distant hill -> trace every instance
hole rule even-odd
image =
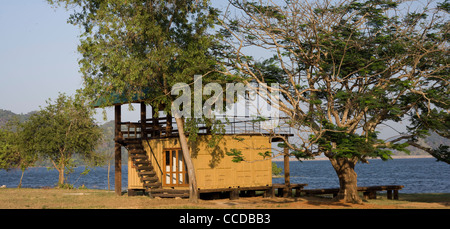
[[[7,123],[10,120],[15,117],[18,117],[21,122],[22,122],[28,119],[32,114],[36,112],[37,111],[33,111],[26,114],[16,114],[11,111],[2,109],[0,109],[0,127],[1,127]]]
[[[109,156],[112,161],[114,157],[115,145],[114,138],[115,129],[115,125],[114,120],[107,122],[99,126],[102,128],[103,132],[103,139],[98,148],[97,149],[98,152]],[[121,148],[122,156],[122,162],[123,164],[127,164],[128,152],[124,147]]]
[[[431,132],[430,136],[429,136],[424,139],[419,139],[418,142],[421,145],[425,147],[436,148],[440,146],[441,145],[446,145],[450,146],[450,139],[445,138],[440,136],[434,132]],[[411,146],[410,147],[406,147],[410,150],[410,155],[431,155],[426,152]],[[394,152],[395,155],[400,156],[406,155],[405,153],[401,152]]]
[[[110,155],[113,155],[114,151],[114,121],[110,121],[99,126],[102,128],[104,136],[103,137],[104,140],[100,143],[98,149],[99,153]],[[0,109],[0,128],[4,126],[8,121],[15,117],[16,117],[22,122],[26,121],[32,114],[38,111],[33,111],[26,114],[17,114],[13,112],[8,110]],[[122,146],[122,162],[127,163],[126,159],[128,156],[126,151]],[[46,165],[50,166],[50,162],[40,162],[39,165],[42,166]]]

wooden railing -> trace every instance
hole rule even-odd
[[[226,134],[291,134],[291,129],[288,127],[280,128],[275,119],[266,119],[238,116],[232,117],[218,117],[213,121],[223,124],[224,132]],[[164,118],[158,118],[146,119],[144,124],[140,122],[120,122],[122,138],[125,140],[129,139],[156,138],[178,135],[178,129],[175,120],[172,118],[162,117]],[[198,124],[198,134],[208,134],[212,130],[205,124]],[[275,127],[279,129],[274,130],[271,125]],[[280,118],[279,121],[283,119],[285,118]]]
[[[125,139],[141,139],[142,137],[142,127],[141,123],[126,122],[122,122],[121,124],[120,122],[121,128],[122,138]]]

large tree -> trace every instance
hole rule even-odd
[[[404,150],[407,145],[417,146],[417,140],[431,130],[448,137],[450,100],[449,95],[449,42],[448,2],[440,3],[417,1],[377,0],[348,0],[328,1],[324,0],[250,1],[231,0],[230,11],[225,14],[222,23],[228,36],[227,50],[224,54],[229,62],[223,63],[227,69],[226,74],[240,77],[243,82],[278,83],[279,87],[266,86],[269,91],[280,91],[280,102],[276,105],[289,119],[288,123],[293,130],[297,130],[295,138],[291,138],[282,146],[291,148],[291,153],[299,158],[312,157],[323,154],[329,158],[339,178],[340,188],[337,199],[349,202],[361,202],[357,192],[357,175],[354,168],[357,162],[367,162],[367,158],[391,159],[391,150]],[[407,126],[388,142],[379,138],[380,126]],[[270,53],[274,57],[259,59],[253,54],[257,53]],[[449,149],[441,146],[439,153]]]
[[[31,116],[27,121],[22,124],[20,129],[22,141],[20,149],[25,153],[35,155],[45,160],[50,160],[54,167],[59,172],[58,185],[62,187],[65,183],[65,174],[71,172],[74,165],[74,157],[77,156],[86,164],[92,166],[97,166],[103,162],[103,158],[96,153],[95,149],[101,137],[101,128],[94,122],[93,115],[93,110],[87,105],[85,101],[78,96],[74,99],[61,93],[53,104],[51,100],[47,101],[47,106]]]
[[[94,0],[49,0],[50,3],[57,4],[63,3],[67,7],[74,7],[75,11],[69,19],[70,23],[81,26],[84,30],[78,50],[82,55],[80,62],[80,69],[83,75],[84,83],[83,94],[94,101],[100,98],[106,98],[105,106],[109,106],[113,100],[112,94],[122,94],[130,100],[136,95],[146,99],[146,103],[151,105],[154,110],[164,109],[167,113],[171,115],[171,105],[175,98],[171,94],[171,87],[177,83],[193,83],[194,74],[204,75],[203,83],[215,78],[210,73],[215,67],[216,62],[211,48],[214,44],[212,35],[215,18],[217,14],[216,10],[209,6],[209,1],[203,0],[175,0],[163,1],[131,0],[127,1],[117,0],[98,1]],[[184,117],[176,116],[176,122],[180,131],[180,141],[183,153],[188,170],[190,193],[190,200],[197,201],[197,190],[194,170],[183,129]]]

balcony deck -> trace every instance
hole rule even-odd
[[[291,128],[284,123],[279,121],[286,118],[260,118],[240,116],[234,116],[232,117],[219,117],[214,120],[216,127],[221,128],[220,134],[231,135],[264,135],[273,137],[273,141],[279,141],[279,136],[294,136],[291,132]],[[174,118],[161,117],[163,118],[156,118],[146,119],[145,123],[141,122],[120,122],[120,131],[122,140],[131,140],[148,139],[174,137],[178,137],[178,129]],[[197,134],[201,135],[210,134],[212,133],[211,129],[212,128],[201,122],[198,126],[198,130]]]

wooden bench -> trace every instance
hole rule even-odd
[[[271,198],[275,196],[275,190],[278,190],[278,196],[289,197],[287,196],[292,196],[292,190],[296,190],[295,196],[300,196],[301,190],[308,184],[292,184],[288,185],[282,184],[273,184],[272,186],[268,185],[266,186],[244,187],[231,187],[227,188],[207,189],[199,189],[199,193],[202,194],[206,198],[210,199],[219,198],[222,194],[227,193],[231,201],[232,200],[237,199],[241,196],[248,196],[248,197],[256,195],[256,191],[264,191],[263,197],[267,198]]]
[[[204,198],[209,199],[213,199],[220,198],[220,196],[224,196],[228,195],[230,200],[234,200],[239,198],[241,196],[254,196],[256,195],[256,191],[264,191],[265,198],[272,188],[272,186],[266,185],[268,186],[264,186],[242,187],[231,187],[227,188],[205,189],[199,189],[199,194],[201,194]]]
[[[273,184],[272,187],[271,197],[273,197],[275,194],[275,188],[278,192],[278,196],[283,197],[288,197],[292,196],[293,190],[295,190],[295,197],[299,197],[301,192],[306,185],[307,187],[307,184],[288,184],[290,185],[282,184]]]
[[[376,186],[358,187],[358,192],[363,192],[363,195],[365,199],[376,199],[376,192],[381,191],[387,191],[387,198],[389,199],[393,199],[398,200],[398,191],[402,189],[405,186],[399,185],[387,185],[385,186]],[[307,195],[333,194],[333,197],[337,196],[338,192],[339,192],[339,188],[331,188],[329,189],[305,189],[301,190],[301,192]]]

